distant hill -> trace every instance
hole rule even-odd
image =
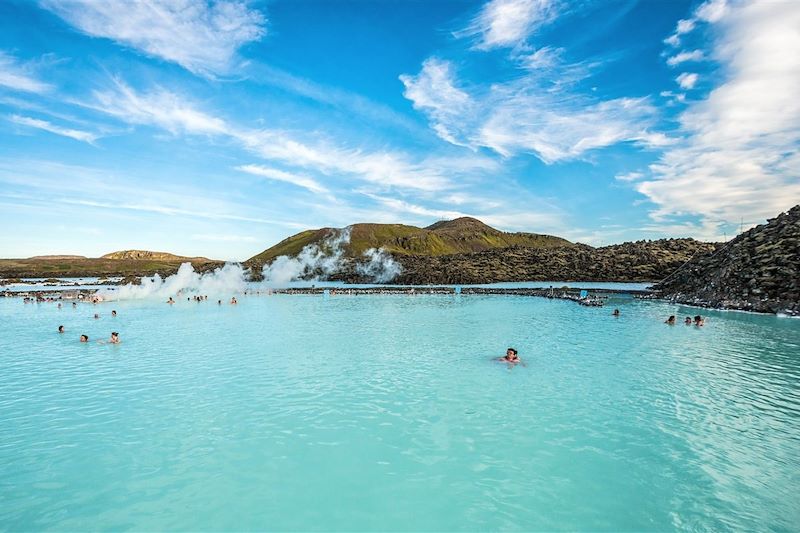
[[[772,313],[783,312],[800,315],[800,204],[786,212],[741,234],[718,249],[715,254],[696,257],[655,287],[665,296],[677,302],[713,307],[732,308]]]
[[[221,266],[223,262],[200,257],[190,258],[162,252],[154,252],[139,250],[129,250],[107,254],[99,258],[88,258],[83,256],[65,255],[40,256],[24,259],[0,259],[0,278],[61,277],[151,276],[155,274],[168,275],[175,273],[182,262],[191,262],[196,270],[207,270]]]
[[[193,257],[179,256],[171,253],[141,250],[125,250],[109,253],[104,255],[99,259],[128,260],[145,260],[168,261],[188,261],[192,260],[205,261],[211,261],[204,257]]]
[[[514,247],[545,248],[562,247],[570,247],[574,244],[559,237],[529,233],[506,233],[491,227],[474,218],[464,217],[453,220],[438,222],[425,228],[399,224],[385,224],[361,223],[350,226],[350,241],[344,248],[346,257],[358,257],[369,248],[383,248],[394,256],[440,256]],[[340,231],[332,228],[323,228],[315,230],[308,230],[292,236],[246,261],[247,265],[263,265],[282,255],[295,256],[308,244],[321,245],[325,240]]]

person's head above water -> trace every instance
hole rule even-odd
[[[687,325],[692,323],[692,318],[687,316],[684,321]]]
[[[80,336],[80,342],[81,342],[85,343],[89,341],[89,337],[85,334]]]
[[[64,331],[64,327],[63,325],[59,325],[58,327],[58,331],[59,333],[63,333]]]
[[[506,352],[506,354],[504,358],[505,359],[509,361],[514,361],[519,360],[518,353],[518,351],[514,348],[509,347]]]
[[[117,316],[117,314],[116,310],[112,310],[112,316]]]
[[[619,316],[620,314],[620,310],[618,309],[614,309],[613,313],[611,313],[615,316]]]
[[[676,319],[675,315],[670,315],[668,319],[665,322],[665,323],[670,324],[674,324]]]
[[[112,332],[111,334],[110,343],[115,343],[115,344],[120,342],[119,339],[119,333],[117,332]]]

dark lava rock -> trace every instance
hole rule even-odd
[[[787,212],[745,232],[723,245],[713,254],[697,257],[655,286],[662,296],[667,297],[676,302],[708,307],[746,310],[760,312],[800,315],[800,204]]]

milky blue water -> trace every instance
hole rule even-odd
[[[160,302],[128,301],[56,309],[55,304],[24,304],[17,298],[0,299],[0,530],[311,530],[511,530],[661,531],[666,530],[799,530],[800,515],[800,320],[739,313],[718,313],[620,297],[605,308],[586,308],[567,301],[498,296],[278,296],[240,297],[238,306],[180,301],[171,307]],[[708,314],[705,328],[663,325],[667,314],[692,315]],[[515,346],[528,366],[511,368],[490,359]],[[120,331],[121,345],[99,345],[113,331]],[[88,345],[77,342],[81,332],[92,337]],[[613,306],[623,311],[620,318],[609,316]]]

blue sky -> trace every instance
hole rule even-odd
[[[0,257],[61,253],[95,256],[118,249],[139,248],[241,261],[301,229],[366,222],[424,224],[469,214],[501,229],[555,234],[594,245],[675,235],[719,240],[800,203],[800,2],[516,0],[411,2],[275,0],[268,2],[6,0],[0,10]]]

